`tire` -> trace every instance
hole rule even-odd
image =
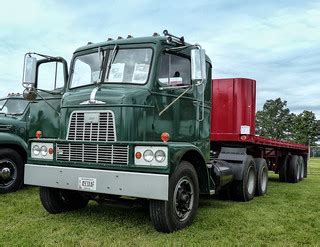
[[[288,162],[290,159],[290,155],[285,155],[280,157],[278,162],[279,168],[279,181],[282,182],[288,182],[287,174],[288,172],[287,173],[288,167]]]
[[[288,182],[291,183],[297,183],[299,182],[300,174],[300,167],[299,156],[295,155],[292,155],[290,158],[288,165],[288,175],[287,173],[288,178]]]
[[[303,155],[304,165],[304,178],[307,178],[308,174],[308,159],[307,155]]]
[[[20,154],[14,150],[9,148],[5,148],[0,150],[0,193],[4,193],[13,192],[19,189],[23,185],[24,171],[24,162]]]
[[[305,167],[304,160],[302,156],[299,156],[299,160],[300,170],[299,180],[302,181],[304,179],[305,173]]]
[[[168,201],[150,200],[149,208],[151,220],[156,230],[160,232],[170,233],[184,228],[190,225],[193,221],[197,213],[199,198],[199,186],[197,174],[192,164],[183,160],[170,177],[169,184],[169,196]]]
[[[49,213],[54,214],[62,213],[63,212],[75,210],[83,208],[87,206],[89,200],[82,198],[77,192],[45,187],[40,187],[39,191],[40,197],[41,202],[43,206]]]
[[[260,196],[262,196],[266,194],[267,193],[268,183],[268,167],[265,159],[261,158],[256,158],[255,160],[257,177],[256,182],[256,190],[255,195]]]
[[[231,189],[231,194],[233,199],[237,201],[243,201],[243,202],[251,200],[254,198],[256,186],[256,172],[254,158],[253,160],[252,156],[248,156],[244,163],[244,166],[242,176],[242,180],[237,180],[233,181]]]

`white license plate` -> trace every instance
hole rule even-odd
[[[91,178],[79,177],[78,182],[78,186],[80,190],[95,191],[96,191],[96,178]]]

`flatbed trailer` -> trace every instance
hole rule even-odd
[[[226,79],[214,79],[212,82],[212,107],[211,132],[210,136],[212,151],[217,155],[220,151],[222,147],[232,147],[247,148],[247,153],[256,158],[263,158],[267,160],[269,170],[280,173],[280,180],[284,182],[287,181],[287,174],[282,174],[288,170],[282,166],[288,166],[283,162],[288,162],[289,158],[288,156],[295,155],[303,157],[304,161],[304,172],[303,177],[307,177],[307,159],[309,150],[308,146],[292,142],[268,138],[255,135],[255,122],[256,100],[256,81],[251,79],[241,78],[228,78]]]

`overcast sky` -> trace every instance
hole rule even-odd
[[[4,96],[9,92],[22,92],[21,81],[24,54],[28,51],[33,51],[58,56],[64,56],[69,63],[74,50],[90,41],[99,42],[111,37],[115,38],[120,35],[125,37],[130,34],[136,37],[141,36],[148,36],[155,32],[161,33],[165,29],[179,36],[185,36],[187,42],[201,44],[213,62],[213,78],[234,77],[244,77],[257,79],[257,102],[259,111],[266,99],[274,99],[278,97],[287,100],[290,110],[297,113],[306,110],[312,110],[320,120],[320,1],[273,0],[265,1],[220,0],[196,1],[157,1],[152,0],[130,1],[110,1],[106,0],[84,1],[79,0],[57,1],[21,1],[11,0],[1,2],[0,29],[0,96]]]

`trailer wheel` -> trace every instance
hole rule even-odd
[[[71,191],[52,188],[42,187],[39,188],[40,199],[43,206],[48,212],[52,214],[56,214],[64,212],[69,211],[80,209],[86,207],[88,203],[88,200],[81,197],[77,192]]]
[[[17,190],[23,185],[24,169],[24,163],[22,157],[15,150],[7,148],[0,150],[0,193],[5,193],[12,192]]]
[[[235,180],[232,184],[231,192],[234,199],[238,201],[243,201],[243,202],[251,200],[254,198],[256,187],[256,174],[255,163],[252,157],[248,157],[245,162],[242,176],[242,180]]]
[[[268,169],[267,164],[265,159],[261,158],[256,158],[255,160],[257,176],[256,183],[256,190],[255,194],[258,196],[262,196],[266,194],[268,185]]]
[[[280,157],[278,162],[279,168],[279,181],[282,182],[288,182],[287,174],[288,172],[287,173],[288,167],[288,161],[290,160],[290,156],[289,155],[285,155]]]
[[[288,167],[288,182],[291,183],[297,183],[299,182],[300,174],[300,166],[299,157],[296,155],[292,155],[290,158],[290,159]]]
[[[305,175],[304,172],[305,174],[305,169],[304,160],[302,156],[299,156],[300,173],[300,175],[299,180],[301,181],[303,180]]]
[[[188,161],[182,161],[170,178],[169,185],[169,196],[168,201],[150,200],[149,208],[151,221],[157,231],[168,233],[185,228],[193,222],[197,211],[199,198],[199,186],[197,174],[193,166]]]

